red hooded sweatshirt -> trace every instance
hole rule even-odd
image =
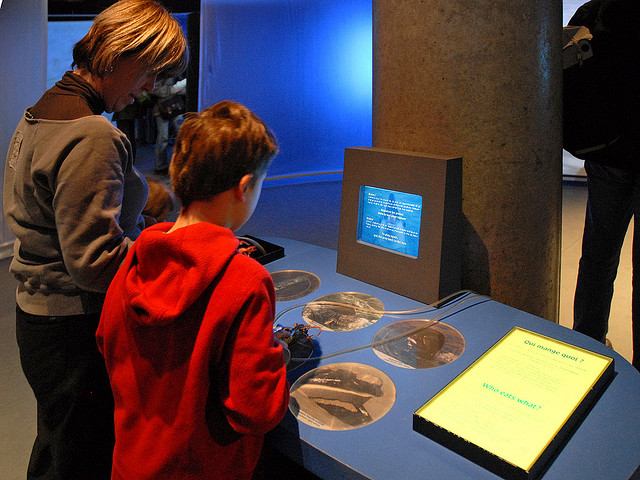
[[[237,253],[238,242],[231,230],[207,223],[198,223],[167,234],[172,224],[162,223],[145,230],[134,244],[109,288],[97,333],[98,346],[105,359],[114,395],[116,436],[112,478],[119,480],[241,479],[250,478],[259,457],[264,433],[274,428],[285,415],[288,403],[288,390],[282,348],[274,342],[272,331],[275,296],[270,275],[257,261]]]

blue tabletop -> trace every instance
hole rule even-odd
[[[407,369],[394,366],[382,360],[369,347],[311,363],[290,372],[290,383],[311,368],[341,362],[357,362],[375,367],[388,375],[396,386],[396,402],[388,413],[378,421],[358,429],[343,431],[320,430],[298,421],[290,412],[280,426],[267,439],[270,444],[321,478],[422,479],[497,479],[496,475],[413,430],[412,413],[445,386],[513,327],[518,326],[615,358],[615,377],[560,451],[542,477],[547,480],[586,479],[629,479],[640,465],[640,375],[624,358],[593,339],[551,322],[478,295],[470,295],[454,304],[437,309],[336,273],[336,251],[282,238],[266,239],[285,248],[285,257],[266,265],[270,272],[293,269],[310,271],[320,278],[320,288],[301,299],[278,302],[278,312],[334,292],[360,292],[375,296],[383,302],[385,310],[405,310],[423,307],[426,312],[402,318],[438,318],[459,331],[466,341],[464,353],[452,363],[429,369]],[[363,329],[347,332],[323,331],[316,339],[316,352],[323,356],[369,343],[379,329],[399,319],[384,316],[376,323]],[[301,307],[286,313],[278,322],[288,325],[303,323]],[[526,437],[515,441],[527,442]]]

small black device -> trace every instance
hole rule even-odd
[[[238,240],[240,241],[239,252],[257,260],[260,264],[265,265],[271,262],[284,257],[284,249],[283,247],[249,235],[238,236]]]

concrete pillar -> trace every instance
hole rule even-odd
[[[464,222],[462,287],[491,296],[497,300],[554,321],[558,321],[561,218],[562,151],[561,146],[561,50],[562,0],[374,0],[373,146],[445,155],[454,154],[463,155],[463,206]]]

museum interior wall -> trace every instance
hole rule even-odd
[[[261,116],[277,135],[280,145],[280,154],[270,169],[269,176],[314,175],[342,169],[344,146],[371,145],[371,0],[340,1],[282,0],[263,2],[226,2],[203,0],[201,8],[201,30],[202,36],[200,106],[207,106],[223,98],[230,98],[245,104]]]
[[[4,155],[8,148],[12,133],[26,105],[35,102],[44,90],[46,79],[47,4],[45,0],[21,0],[19,1],[4,1],[0,10],[0,31],[3,39],[0,43],[0,57],[2,61],[0,72],[0,83],[2,91],[0,97],[0,147],[4,164]],[[2,215],[2,227],[0,231],[0,258],[11,254],[13,238]]]
[[[562,169],[560,130],[560,57],[552,45],[559,44],[562,21],[562,4],[557,0],[505,7],[500,3],[485,0],[473,8],[453,2],[404,2],[402,8],[381,1],[376,25],[371,29],[372,2],[294,2],[288,1],[239,3],[208,1],[202,3],[202,38],[211,40],[202,46],[201,106],[224,97],[235,98],[255,109],[276,130],[282,149],[269,174],[278,184],[265,183],[263,206],[243,230],[290,237],[335,248],[338,208],[332,213],[324,208],[340,204],[340,188],[327,179],[342,169],[344,147],[369,145],[428,153],[460,155],[465,156],[466,280],[463,286],[496,296],[499,300],[550,319],[557,319],[558,301]],[[366,44],[373,41],[374,62],[364,65],[363,58],[370,59]],[[514,29],[512,19],[523,17],[526,21]],[[325,215],[314,216],[320,207]]]
[[[281,151],[270,169],[258,209],[243,231],[252,234],[284,236],[332,248],[337,246],[338,222],[341,188],[341,175],[345,146],[371,146],[372,70],[372,13],[370,0],[291,1],[281,0],[266,2],[226,2],[203,0],[201,7],[201,63],[200,106],[206,106],[222,98],[231,98],[246,104],[265,120],[276,133]]]
[[[273,164],[260,207],[245,230],[262,235],[281,235],[329,247],[337,246],[337,237],[343,151],[346,146],[372,146],[372,0],[338,1],[317,1],[224,2],[213,0],[201,0],[200,107],[223,98],[233,98],[249,105],[271,125],[279,138],[281,153]],[[16,30],[15,35],[24,41],[3,44],[3,49],[18,52],[21,67],[39,75],[21,76],[10,68],[3,70],[3,75],[20,77],[19,85],[10,87],[10,101],[1,108],[14,116],[3,121],[2,139],[4,152],[16,118],[25,105],[36,99],[43,89],[43,57],[46,51],[46,4],[32,1],[4,3],[1,20],[4,31]],[[565,22],[577,6],[575,1],[564,1],[564,18],[559,18],[561,1],[534,2],[528,24],[541,26],[518,34],[518,39],[533,34],[539,40],[548,38],[548,29],[540,19],[542,5],[553,5],[555,17],[546,20],[559,25]],[[496,7],[488,20],[504,19],[503,27],[473,33],[472,40],[483,42],[482,35],[511,39],[515,35],[511,16],[525,13],[518,11],[502,11]],[[521,63],[536,63],[541,57],[529,54],[545,44],[533,42],[523,47],[520,43],[509,54],[512,58],[527,57]],[[473,11],[444,24],[452,31],[459,29],[464,37],[473,21]],[[525,169],[520,176],[510,181],[513,195],[517,193],[517,186],[529,184],[535,176]],[[525,166],[535,166],[528,155],[515,158]],[[496,84],[494,102],[507,101],[499,95],[503,84]],[[38,34],[27,33],[30,27],[25,18],[38,25]],[[513,69],[506,59],[495,71]],[[4,232],[4,244],[11,243],[11,236]],[[10,15],[20,15],[21,22],[11,21]],[[404,45],[411,55],[420,50]],[[405,148],[420,150],[424,146],[416,144]],[[499,127],[509,130],[513,125],[507,122]],[[545,119],[531,115],[531,119],[545,123]],[[398,26],[397,32],[410,31],[404,26]],[[488,77],[483,84],[489,86],[494,79]],[[491,63],[490,55],[478,59]],[[416,99],[426,92],[412,92]],[[34,49],[33,54],[25,54],[25,48]],[[450,100],[463,101],[453,93]],[[556,219],[546,219],[556,226]],[[33,15],[34,4],[39,11]],[[442,31],[445,39],[450,32]]]

